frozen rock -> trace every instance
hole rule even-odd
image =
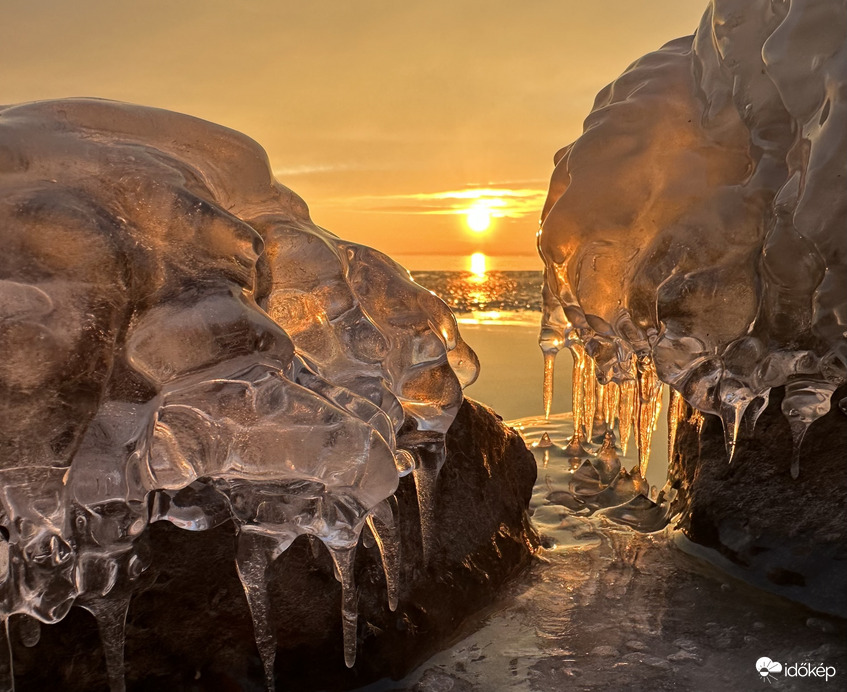
[[[274,631],[266,582],[273,561],[301,534],[321,541],[331,553],[342,587],[346,663],[352,666],[356,648],[354,553],[365,524],[375,533],[387,569],[397,569],[392,550],[394,522],[389,503],[403,474],[415,473],[425,535],[434,521],[436,476],[444,462],[444,437],[462,403],[462,387],[473,381],[479,366],[445,303],[412,281],[409,273],[380,252],[339,238],[311,222],[305,202],[272,177],[265,152],[252,140],[228,129],[177,113],[90,99],[30,103],[0,109],[0,223],[4,252],[0,265],[0,450],[0,524],[3,528],[0,618],[20,613],[51,624],[63,618],[75,601],[93,612],[102,628],[113,690],[122,688],[120,652],[124,618],[134,586],[151,559],[144,547],[150,522],[167,521],[191,531],[209,530],[231,520],[237,528],[237,566],[250,606],[269,687],[272,683]]]
[[[354,569],[358,595],[358,654],[353,670],[345,667],[340,608],[341,586],[336,579],[330,554],[318,542],[316,555],[306,537],[301,537],[269,568],[268,587],[276,643],[275,670],[280,689],[316,690],[357,688],[384,677],[400,678],[445,645],[467,617],[496,600],[506,580],[530,563],[537,541],[525,515],[536,473],[534,460],[519,436],[483,406],[466,399],[446,437],[447,457],[437,481],[433,551],[427,563],[423,557],[414,478],[402,477],[397,492],[400,565],[398,602],[394,612],[389,608],[378,546],[358,548]],[[127,681],[129,689],[260,689],[264,673],[254,642],[251,618],[235,566],[235,525],[228,521],[204,532],[186,532],[167,522],[154,522],[147,531],[152,562],[128,608],[126,657]],[[12,616],[12,638],[19,689],[59,689],[75,692],[103,689],[107,680],[93,618],[74,607],[63,621],[42,629],[41,642],[27,649],[17,634],[17,616]]]
[[[847,574],[843,568],[847,557],[847,510],[843,499],[847,478],[844,451],[847,445],[847,417],[833,408],[817,422],[802,448],[802,463],[816,471],[792,479],[788,469],[792,443],[790,426],[781,413],[783,389],[777,387],[753,434],[740,436],[735,461],[728,467],[723,463],[724,447],[720,421],[712,415],[700,422],[687,404],[680,420],[668,481],[679,490],[671,509],[688,541],[681,541],[684,548],[712,561],[733,575],[824,612],[847,616]],[[847,386],[840,387],[835,396],[847,395]]]
[[[791,426],[795,455],[789,466],[794,477],[799,473],[799,449],[808,426],[828,412],[834,390],[847,379],[847,260],[843,230],[847,225],[847,100],[847,6],[841,1],[773,3],[768,0],[719,0],[710,4],[694,36],[677,39],[637,61],[598,95],[580,138],[557,153],[538,244],[546,266],[541,346],[545,353],[545,397],[548,401],[555,352],[567,346],[574,352],[574,419],[590,438],[594,413],[593,382],[620,384],[619,439],[626,441],[633,423],[644,472],[662,383],[672,386],[693,408],[722,418],[727,456],[732,460],[742,423],[752,427],[774,387],[784,387],[783,411]]]

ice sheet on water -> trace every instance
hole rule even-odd
[[[833,390],[847,379],[847,254],[843,235],[847,222],[847,100],[847,6],[841,1],[773,3],[768,0],[719,0],[710,4],[694,36],[677,39],[638,60],[598,95],[580,139],[557,153],[538,246],[546,265],[541,345],[549,361],[565,346],[575,351],[575,381],[585,375],[584,353],[593,360],[598,382],[620,384],[620,436],[625,439],[633,419],[643,466],[648,456],[660,381],[672,387],[698,410],[719,415],[724,422],[730,459],[745,416],[752,423],[774,387],[785,386],[784,412],[791,425],[797,449],[809,424],[828,411]],[[590,385],[574,391],[574,412],[586,431],[591,424]],[[799,473],[797,450],[791,473]]]
[[[148,522],[167,519],[183,529],[205,530],[232,518],[239,530],[238,567],[256,623],[257,638],[271,685],[274,645],[265,584],[267,565],[303,533],[320,540],[331,552],[343,587],[344,656],[351,666],[355,653],[355,593],[351,563],[360,532],[368,522],[384,555],[391,606],[397,605],[395,515],[388,503],[401,475],[425,469],[421,504],[431,513],[432,485],[443,460],[444,436],[462,402],[462,387],[475,380],[479,362],[459,334],[455,318],[443,302],[411,280],[410,273],[376,250],[341,239],[311,222],[305,202],[273,178],[264,150],[240,133],[183,115],[112,102],[81,99],[27,104],[0,109],[0,226],[4,249],[0,265],[0,385],[4,409],[0,421],[0,525],[6,528],[0,550],[0,617],[21,612],[45,622],[57,621],[77,600],[94,614],[113,645],[119,643],[133,582],[147,566],[141,545]],[[107,649],[111,685],[121,687],[120,645]]]

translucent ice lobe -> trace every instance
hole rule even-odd
[[[8,533],[8,550],[4,546],[5,560],[2,588],[4,614],[25,613],[48,623],[62,619],[70,608],[76,595],[75,582],[76,555],[72,547],[70,506],[66,501],[63,480],[65,469],[48,467],[25,467],[20,469],[8,469],[0,472],[0,516]]]
[[[847,169],[847,132],[844,97],[847,80],[847,7],[840,1],[773,3],[762,0],[722,0],[711,3],[694,37],[676,40],[639,60],[598,96],[580,139],[557,155],[539,238],[539,250],[546,265],[544,300],[554,297],[597,366],[598,379],[621,384],[621,439],[629,407],[625,385],[631,353],[654,364],[656,374],[699,410],[722,416],[728,457],[732,458],[740,432],[759,415],[772,387],[786,386],[792,402],[786,410],[798,445],[806,426],[822,414],[822,403],[847,376],[847,280],[843,236],[847,221],[847,198],[843,183]],[[635,412],[638,448],[647,449],[652,405]]]
[[[147,478],[150,489],[175,489],[184,487],[201,477],[234,478],[283,483],[317,479],[331,489],[338,486],[360,498],[364,507],[372,507],[392,494],[398,484],[393,454],[382,437],[369,425],[310,390],[286,380],[275,373],[259,366],[227,379],[207,381],[174,390],[165,395],[154,434]],[[313,521],[325,521],[326,517],[315,517]]]

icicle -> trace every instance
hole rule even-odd
[[[597,380],[595,391],[596,400],[595,411],[595,430],[597,427],[597,421],[600,421],[601,424],[605,426],[607,418],[607,410],[608,406],[607,393],[607,387],[598,381]]]
[[[657,380],[658,386],[653,407],[651,431],[654,432],[657,430],[662,408],[662,401],[664,394],[664,384]]]
[[[396,512],[396,500],[393,496],[375,507],[367,519],[368,525],[375,539],[380,552],[386,583],[389,610],[396,611],[399,597],[400,562],[400,544]]]
[[[565,448],[566,455],[573,457],[582,457],[586,455],[585,445],[586,441],[585,432],[585,408],[584,403],[585,389],[584,385],[585,379],[585,370],[586,362],[590,360],[581,344],[573,343],[570,347],[574,362],[572,380],[572,407],[573,433]]]
[[[662,385],[657,376],[653,364],[649,364],[639,368],[637,376],[638,388],[638,393],[636,411],[636,442],[639,454],[639,468],[642,477],[646,477],[646,472],[649,461],[652,436],[660,412]]]
[[[803,421],[792,417],[789,421],[793,442],[793,450],[790,471],[792,479],[798,479],[800,471],[800,452],[802,443],[809,426],[809,423]]]
[[[341,613],[342,619],[345,664],[348,668],[352,668],[356,660],[357,637],[357,597],[354,580],[355,545],[352,547],[339,549],[327,546],[331,555],[341,583],[342,593]]]
[[[433,442],[417,445],[415,449],[418,462],[413,473],[417,492],[422,540],[422,549],[425,562],[428,562],[434,546],[435,506],[435,493],[439,469],[443,464],[446,457],[446,448],[443,440],[439,442]]]
[[[604,416],[607,430],[613,431],[619,407],[620,399],[620,387],[615,381],[610,381],[604,388],[605,399],[604,404]]]
[[[740,423],[749,402],[743,402],[736,405],[722,404],[720,411],[720,417],[723,425],[725,445],[728,459],[728,463],[732,463],[737,444],[737,441]]]
[[[595,380],[595,408],[592,426],[592,437],[590,438],[592,442],[602,444],[609,429],[606,422],[607,418],[607,405],[608,407],[606,386],[599,383]]]
[[[669,407],[667,420],[668,426],[668,459],[669,463],[672,461],[679,422],[682,416],[684,400],[680,393],[673,388],[670,388]]]
[[[834,382],[816,378],[798,377],[787,382],[785,386],[785,392],[781,407],[783,413],[789,423],[793,438],[793,455],[791,469],[792,478],[796,479],[799,475],[800,455],[800,448],[807,429],[816,420],[827,414],[831,408],[831,402],[836,386]]]
[[[545,413],[545,418],[549,418],[553,398],[555,357],[557,353],[566,343],[566,334],[571,328],[557,293],[554,289],[556,277],[546,270],[542,291],[543,304],[541,326],[538,342],[544,356],[544,370],[543,401]]]
[[[584,392],[583,405],[583,424],[585,428],[585,436],[588,441],[592,441],[593,433],[593,426],[597,401],[596,394],[596,369],[594,361],[589,355],[583,354],[583,367],[584,371],[582,383]]]
[[[619,440],[623,455],[627,454],[628,443],[631,433],[636,408],[637,386],[635,380],[626,380],[620,383],[620,392],[618,413],[619,429]]]
[[[106,598],[91,596],[87,598],[80,604],[95,617],[103,649],[106,666],[110,692],[124,692],[126,688],[124,665],[124,656],[126,620],[131,598],[131,592],[123,593],[118,590],[113,589]]]
[[[770,390],[766,390],[763,394],[753,399],[748,407],[742,422],[744,433],[747,437],[752,437],[756,425],[759,418],[767,407],[769,400],[769,396]]]
[[[546,351],[544,354],[544,369],[543,392],[543,402],[545,414],[545,419],[549,419],[552,406],[554,387],[554,371],[555,367],[556,351]]]
[[[237,571],[246,595],[253,623],[256,644],[263,665],[267,690],[271,692],[275,689],[274,678],[274,667],[276,651],[276,636],[272,618],[270,600],[268,592],[268,570],[272,560],[278,550],[278,543],[275,538],[249,531],[241,531],[238,536],[236,560]]]
[[[730,378],[721,379],[719,387],[719,413],[723,426],[726,450],[729,463],[732,462],[736,448],[740,426],[748,406],[756,397],[746,386],[737,380]]]
[[[9,623],[8,616],[3,616],[3,626],[0,630],[0,636],[5,636],[5,643],[0,642],[0,649],[2,649],[2,653],[0,653],[0,692],[15,692],[13,655],[9,627]]]
[[[542,468],[546,469],[548,467],[549,463],[549,449],[545,449],[544,451],[544,455],[542,464]]]
[[[414,470],[413,475],[416,486],[419,510],[424,561],[428,563],[433,547],[435,489],[437,480],[437,470],[420,466]]]
[[[572,417],[575,436],[582,432],[584,420],[584,363],[587,358],[582,345],[574,343],[570,348],[573,359],[572,388]]]

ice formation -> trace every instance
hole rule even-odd
[[[44,623],[60,621],[75,602],[93,612],[100,625],[112,690],[123,689],[123,625],[134,583],[148,565],[143,540],[148,523],[165,519],[186,530],[201,531],[231,519],[238,529],[237,566],[248,600],[269,686],[273,686],[274,630],[266,587],[267,566],[302,533],[318,539],[331,553],[342,588],[345,661],[352,666],[356,647],[356,603],[352,564],[360,533],[367,524],[382,552],[391,608],[397,601],[397,549],[392,500],[400,475],[415,474],[425,530],[437,471],[444,460],[444,436],[478,370],[477,358],[461,339],[451,311],[392,260],[370,248],[342,240],[311,222],[305,202],[271,176],[265,152],[253,140],[231,130],[176,113],[104,101],[82,99],[27,104],[0,109],[0,225],[4,248],[0,286],[0,367],[3,404],[0,473],[0,618],[19,612]]]
[[[799,448],[808,426],[829,410],[832,394],[847,378],[847,133],[847,4],[842,0],[712,0],[694,36],[677,39],[635,62],[597,97],[580,139],[557,153],[537,245],[545,263],[544,308],[540,344],[545,355],[545,406],[549,415],[554,357],[565,346],[574,355],[574,452],[595,427],[617,420],[624,445],[633,424],[642,466],[646,465],[664,382],[698,411],[721,416],[730,461],[742,423],[753,427],[773,387],[786,387],[782,407],[795,439],[791,475],[799,474]],[[679,411],[679,399],[672,397],[672,411]],[[617,416],[608,413],[617,401]]]

